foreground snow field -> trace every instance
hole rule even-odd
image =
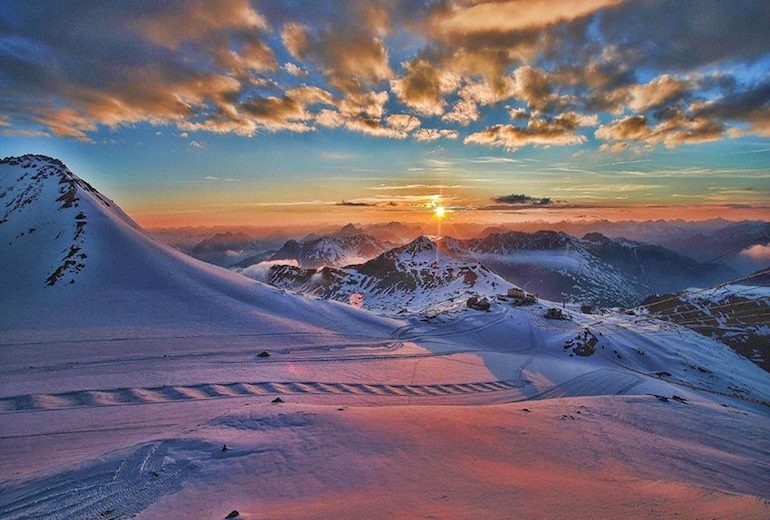
[[[84,188],[63,166],[36,155],[0,163],[0,190],[6,213],[0,226],[0,456],[0,518],[221,518],[236,509],[240,518],[768,518],[770,509],[770,375],[716,341],[676,325],[622,313],[592,317],[568,308],[571,320],[545,320],[548,303],[523,308],[496,301],[489,313],[466,310],[394,321],[333,302],[301,298],[192,259],[154,242],[108,200]],[[73,245],[86,256],[66,264]],[[63,273],[52,285],[46,281],[64,264]],[[77,202],[68,194],[73,181]],[[579,348],[592,336],[591,349]]]

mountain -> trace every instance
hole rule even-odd
[[[0,300],[0,328],[3,338],[57,338],[97,336],[105,333],[128,336],[178,333],[189,334],[238,331],[328,331],[337,324],[350,324],[363,330],[381,330],[380,319],[350,308],[288,295],[227,270],[204,263],[155,241],[111,201],[75,175],[61,161],[38,155],[26,155],[0,160],[0,173],[0,282],[4,295]]]
[[[738,276],[737,272],[731,268],[721,264],[709,263],[700,263],[688,257],[661,246],[642,243],[621,238],[611,239],[599,233],[591,233],[583,236],[582,243],[587,249],[625,275],[643,284],[656,292],[663,292],[695,286],[709,286]]]
[[[679,290],[692,285],[708,285],[727,279],[736,274],[733,270],[719,264],[702,264],[659,246],[653,246],[620,238],[612,239],[598,233],[591,233],[581,239],[562,232],[544,231],[530,233],[514,232],[492,233],[482,238],[462,240],[447,237],[438,242],[441,249],[454,258],[482,263],[507,280],[552,300],[582,301],[605,306],[632,306],[653,293],[665,290]]]
[[[624,221],[611,222],[604,220],[589,222],[575,222],[565,221],[548,224],[548,228],[565,232],[576,236],[591,233],[600,233],[611,238],[624,238],[662,246],[683,255],[702,262],[718,260],[745,275],[767,264],[768,252],[763,255],[752,254],[751,247],[767,247],[770,242],[770,223],[763,221],[749,221],[733,222],[718,218],[701,221],[668,220]],[[530,231],[531,224],[516,224],[519,231]]]
[[[303,268],[314,269],[325,267],[337,267],[366,261],[385,251],[386,247],[378,240],[370,235],[357,234],[349,236],[325,236],[300,242],[293,240],[289,240],[277,251],[268,258],[269,261],[276,262],[284,261]]]
[[[644,302],[644,307],[651,314],[684,326],[720,341],[766,370],[770,373],[770,288],[767,284],[768,269],[763,270],[764,276],[745,281],[745,283],[764,283],[764,285],[725,285],[715,289],[696,289],[650,298]]]
[[[770,242],[770,222],[756,221],[743,221],[745,222],[732,223],[725,227],[709,233],[699,233],[686,238],[678,243],[676,247],[696,259],[702,260],[717,258],[746,274],[760,268],[767,263],[768,253],[756,259],[748,252],[755,247],[767,247]]]
[[[350,237],[365,234],[364,229],[351,223],[347,224],[332,234],[333,236],[342,237]]]
[[[369,224],[364,229],[366,233],[376,238],[382,242],[401,245],[411,241],[424,234],[422,228],[418,225],[405,224],[397,221],[391,221],[393,222]]]
[[[420,237],[405,245],[392,249],[362,264],[338,268],[309,269],[286,265],[273,265],[265,272],[247,269],[240,272],[276,286],[322,298],[358,304],[365,308],[392,315],[408,313],[431,313],[465,303],[470,296],[479,295],[491,298],[506,291],[512,285],[479,264],[458,262],[439,251],[435,243],[425,237]]]
[[[227,231],[218,233],[206,238],[197,244],[190,251],[184,251],[192,256],[206,262],[225,267],[229,266],[266,249],[268,245],[244,233]]]
[[[509,232],[509,230],[501,226],[491,226],[485,228],[477,234],[476,238],[482,239],[492,234],[503,234]]]
[[[714,339],[643,313],[587,315],[568,305],[569,320],[546,320],[547,301],[521,308],[496,300],[489,313],[459,307],[436,316],[411,315],[391,320],[346,305],[292,295],[190,257],[154,241],[112,202],[55,160],[40,155],[0,160],[0,476],[0,515],[3,519],[180,518],[286,518],[300,515],[326,518],[413,517],[415,510],[442,517],[491,518],[511,513],[525,518],[595,517],[598,503],[614,518],[671,517],[685,509],[694,517],[767,518],[770,376]],[[459,297],[454,291],[496,291],[510,285],[475,263],[468,266],[441,253],[429,240],[421,239],[351,269],[306,270],[309,277],[340,271],[368,293],[367,299],[401,304],[415,295]],[[440,497],[436,511],[426,509],[426,497]]]
[[[447,237],[439,241],[439,248],[453,258],[481,263],[508,281],[550,300],[559,301],[563,299],[582,301],[605,306],[627,306],[642,300],[651,291],[644,284],[624,274],[589,250],[584,241],[561,232],[540,231],[535,233],[512,232],[504,233],[493,233],[483,238],[462,240]]]

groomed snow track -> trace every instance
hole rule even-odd
[[[123,388],[103,390],[86,390],[52,394],[30,394],[0,398],[0,413],[4,413],[127,405],[154,404],[185,401],[194,401],[255,396],[292,395],[320,395],[389,397],[434,397],[489,393],[519,389],[521,382],[512,380],[498,380],[481,382],[441,384],[381,384],[314,382],[238,382],[234,383],[161,386],[141,388]]]

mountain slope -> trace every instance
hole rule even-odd
[[[0,161],[0,202],[4,208],[0,218],[0,284],[5,295],[0,302],[0,329],[5,339],[11,339],[99,335],[108,329],[110,334],[166,334],[183,330],[186,334],[261,331],[322,331],[345,322],[362,331],[381,331],[385,321],[349,308],[323,302],[309,302],[255,282],[229,271],[200,262],[153,240],[112,202],[76,176],[59,161],[42,156],[29,155]]]
[[[302,241],[289,240],[279,250],[269,257],[269,261],[286,261],[304,268],[313,269],[324,267],[341,267],[347,265],[364,262],[385,251],[386,247],[372,236],[363,234],[343,235],[329,235]]]
[[[439,251],[436,245],[426,237],[420,237],[404,246],[392,249],[360,265],[351,265],[340,269],[328,268],[316,270],[286,265],[271,265],[266,272],[246,269],[241,272],[276,286],[323,298],[346,302],[356,302],[365,308],[389,314],[433,312],[463,303],[472,295],[493,296],[506,291],[512,285],[480,265],[455,261]]]
[[[460,240],[448,237],[439,242],[441,249],[454,258],[482,263],[507,280],[552,300],[584,301],[598,305],[619,306],[632,306],[655,292],[677,290],[696,285],[709,285],[727,279],[736,274],[732,269],[716,264],[702,264],[664,248],[622,239],[610,239],[598,233],[588,234],[581,239],[562,232],[540,231],[535,233],[514,232],[491,233],[479,239]]]
[[[640,282],[654,291],[663,292],[695,286],[709,286],[735,277],[739,274],[729,267],[719,264],[701,263],[661,246],[632,241],[621,238],[611,239],[599,233],[585,234],[581,242],[587,249],[625,275]]]
[[[758,285],[736,285],[730,284],[714,289],[702,290],[692,290],[651,298],[644,302],[644,306],[651,314],[687,327],[704,335],[718,340],[770,372],[770,287]],[[758,280],[747,280],[747,284]],[[767,268],[764,273],[770,272]]]
[[[563,299],[584,301],[601,305],[630,305],[641,300],[650,290],[644,284],[625,275],[587,249],[581,240],[564,233],[548,231],[534,233],[510,232],[501,234],[493,233],[481,239],[460,240],[448,237],[439,241],[440,249],[454,258],[482,263],[508,281],[551,300],[559,301]]]
[[[242,232],[231,232],[227,231],[215,234],[204,239],[187,251],[191,256],[212,264],[227,267],[265,250],[268,248],[264,241],[260,241]]]
[[[585,315],[569,305],[570,320],[546,320],[547,301],[523,308],[495,301],[489,313],[461,308],[432,317],[412,316],[396,322],[334,303],[303,300],[193,259],[152,241],[110,202],[89,189],[59,163],[43,157],[29,156],[0,163],[0,208],[8,204],[0,229],[0,454],[0,516],[4,519],[299,517],[359,518],[363,516],[496,518],[503,515],[527,518],[594,518],[599,504],[609,518],[673,517],[685,510],[692,517],[768,518],[770,430],[768,374],[713,339],[642,314]],[[375,285],[390,275],[389,285],[401,285],[401,294],[378,293],[372,297],[402,297],[413,283],[440,292],[441,272],[461,288],[472,274],[487,279],[478,265],[458,274],[459,262],[441,254],[423,238],[410,246],[374,259],[360,276]],[[597,337],[591,354],[575,342]],[[51,286],[46,281],[64,265]]]

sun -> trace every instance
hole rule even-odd
[[[438,219],[442,219],[444,218],[446,214],[446,210],[444,207],[440,206],[436,206],[434,209],[434,214]]]

